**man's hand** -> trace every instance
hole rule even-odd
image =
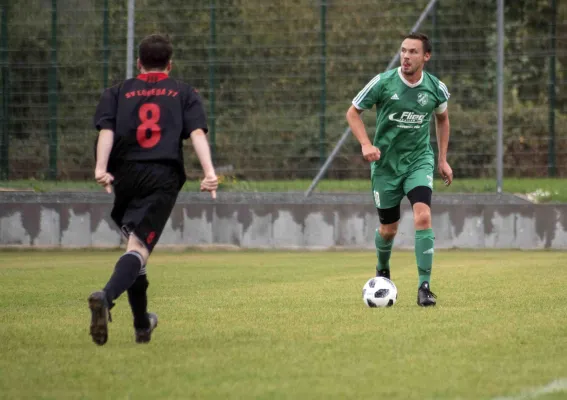
[[[438,163],[438,171],[442,178],[446,186],[448,186],[452,183],[453,177],[453,173],[452,169],[448,163],[445,160],[441,161],[441,159]]]
[[[218,187],[218,179],[216,175],[212,174],[213,175],[208,175],[201,181],[200,188],[201,191],[206,191],[210,192],[213,199],[216,199],[216,191]]]
[[[379,160],[381,154],[379,149],[373,145],[369,143],[368,144],[362,145],[362,153],[365,160],[370,162]]]
[[[104,187],[107,193],[112,193],[112,189],[111,184],[113,182],[114,178],[112,175],[105,170],[99,169],[95,169],[95,179],[97,183]]]

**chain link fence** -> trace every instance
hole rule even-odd
[[[313,178],[347,126],[345,113],[357,92],[389,63],[398,50],[402,38],[413,25],[429,1],[311,0],[283,0],[279,2],[229,0],[167,1],[136,0],[134,16],[134,43],[148,34],[158,32],[170,34],[174,44],[173,77],[189,82],[200,91],[207,107],[215,163],[221,173],[247,180]],[[128,0],[20,0],[1,6],[0,49],[1,84],[0,106],[0,175],[2,179],[37,179],[84,180],[92,177],[94,131],[91,119],[103,88],[121,81],[127,73]],[[504,177],[567,176],[567,85],[563,66],[567,65],[567,3],[554,0],[520,0],[506,3],[505,18]],[[434,50],[427,69],[444,81],[451,93],[449,110],[452,129],[449,158],[457,177],[495,177],[497,144],[496,77],[497,31],[496,0],[438,0],[420,29],[432,38]],[[369,177],[369,166],[362,159],[356,139],[349,139],[327,172],[327,178],[352,179]],[[200,175],[199,163],[191,151],[186,151],[186,168],[190,177]],[[374,134],[374,111],[363,114],[369,133]]]

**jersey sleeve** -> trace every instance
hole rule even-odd
[[[195,89],[189,87],[183,107],[183,138],[187,139],[194,130],[201,129],[206,133],[208,132],[208,128],[206,114],[201,98]]]
[[[436,109],[435,107],[435,112],[436,114],[440,114],[444,112],[447,108],[447,104],[450,97],[450,94],[447,87],[443,82],[439,81],[438,86],[438,101]]]
[[[115,87],[106,89],[101,96],[94,115],[94,125],[97,130],[107,129],[115,131],[116,121],[118,89]]]
[[[352,101],[353,106],[359,110],[367,110],[371,109],[374,105],[379,104],[380,100],[379,96],[380,94],[381,83],[381,79],[380,75],[376,75],[357,95]]]

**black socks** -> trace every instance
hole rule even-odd
[[[134,319],[134,325],[135,329],[148,329],[150,326],[149,320],[147,314],[147,290],[149,283],[145,274],[137,277],[133,285],[129,288],[127,292],[130,305]]]
[[[137,252],[132,251],[125,253],[117,262],[113,274],[103,290],[105,291],[109,305],[110,307],[115,299],[116,299],[133,285],[140,273],[143,263],[143,257]]]

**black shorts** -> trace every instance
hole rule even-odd
[[[132,233],[143,242],[147,249],[151,252],[158,241],[174,206],[180,189],[180,175],[177,167],[173,165],[149,162],[126,162],[116,171],[114,183],[115,198],[111,216],[113,220],[127,237]]]

